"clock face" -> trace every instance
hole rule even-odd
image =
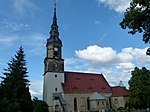
[[[54,47],[54,51],[58,51],[58,48],[56,47]]]

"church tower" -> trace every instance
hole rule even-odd
[[[44,62],[44,79],[43,96],[43,100],[48,104],[49,108],[49,112],[52,112],[58,109],[62,111],[63,111],[63,100],[61,103],[61,101],[63,98],[63,92],[62,83],[64,83],[64,59],[62,59],[62,42],[60,38],[59,39],[59,34],[57,22],[56,11],[56,0],[54,0],[54,13],[52,25],[51,24],[50,36],[47,40],[47,44],[46,45],[47,51],[46,56]]]
[[[47,54],[44,62],[45,64],[45,68],[44,72],[46,73],[47,72],[63,72],[64,70],[64,60],[62,58],[62,49],[61,51],[62,47],[62,42],[59,37],[59,33],[58,28],[56,14],[56,1],[54,4],[54,12],[53,21],[51,27],[50,33],[50,37],[51,38],[47,39],[47,45],[46,43],[47,50]]]

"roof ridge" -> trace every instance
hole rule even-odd
[[[97,75],[104,75],[101,73],[91,73],[93,72],[89,73],[91,72],[86,72],[74,71],[64,71],[64,73],[76,73],[80,74],[78,73],[82,74],[86,74]]]

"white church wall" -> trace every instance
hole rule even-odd
[[[48,104],[50,111],[54,110],[52,109],[53,105],[53,93],[63,93],[62,83],[64,83],[64,73],[47,72],[44,76],[44,87],[43,96],[43,100]]]

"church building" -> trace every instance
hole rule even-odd
[[[62,56],[62,41],[59,37],[59,33],[58,28],[56,13],[56,1],[54,4],[54,14],[52,23],[50,31],[50,36],[47,40],[46,46],[47,50],[45,59],[44,60],[44,79],[43,96],[43,100],[48,104],[49,108],[49,112],[100,112],[104,112],[107,110],[111,109],[115,109],[126,106],[125,105],[125,104],[129,97],[129,93],[125,88],[120,86],[112,87],[109,84],[102,74],[88,73],[76,72],[68,71],[64,71],[64,60]]]

